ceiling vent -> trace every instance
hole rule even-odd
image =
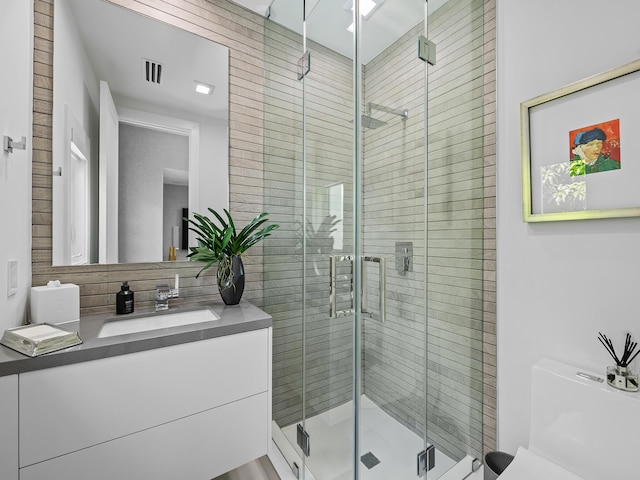
[[[157,84],[161,83],[164,68],[161,63],[151,60],[142,58],[142,62],[143,70],[143,75],[146,81],[150,83]]]

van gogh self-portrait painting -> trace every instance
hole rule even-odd
[[[570,176],[576,176],[621,169],[620,144],[620,123],[619,118],[601,123],[580,128],[569,132],[570,164]]]

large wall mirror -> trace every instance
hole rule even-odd
[[[185,259],[189,240],[183,220],[184,214],[228,207],[229,103],[229,53],[227,47],[102,0],[54,0],[53,106],[52,127],[53,200],[52,211],[52,262],[54,266],[69,265],[157,262],[171,260]]]

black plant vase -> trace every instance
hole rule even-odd
[[[243,261],[240,256],[232,256],[231,258],[225,257],[220,261],[217,272],[217,283],[220,294],[223,300],[226,305],[235,305],[239,303],[243,294],[245,282]]]

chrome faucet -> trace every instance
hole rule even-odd
[[[156,286],[155,297],[155,310],[158,311],[167,310],[169,307],[169,299],[179,297],[179,274],[175,274],[175,283],[173,288],[169,287],[169,285],[164,284]]]

